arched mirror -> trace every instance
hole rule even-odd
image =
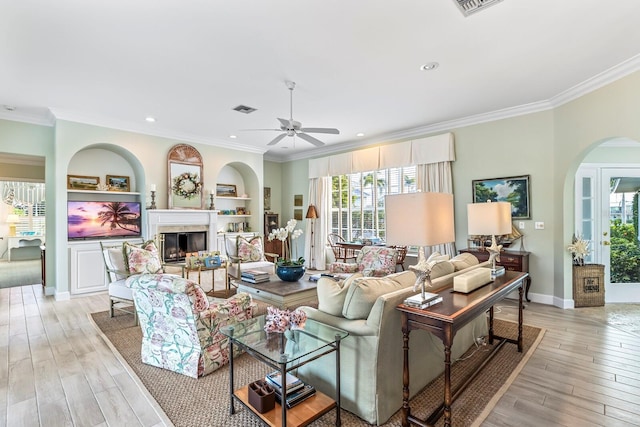
[[[180,144],[171,148],[168,155],[168,204],[170,209],[204,209],[204,198],[202,193],[203,183],[203,164],[201,154],[193,147],[186,144]]]

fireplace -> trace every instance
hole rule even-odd
[[[217,211],[195,210],[146,210],[148,217],[146,232],[148,238],[156,239],[159,243],[160,250],[164,262],[179,262],[185,259],[186,253],[201,251],[217,251]]]
[[[180,262],[185,260],[187,253],[190,253],[207,250],[207,231],[197,231],[195,232],[177,232],[161,233],[161,250],[164,263]]]

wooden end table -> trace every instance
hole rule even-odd
[[[518,351],[522,353],[523,299],[523,283],[529,274],[520,272],[506,271],[504,275],[497,278],[492,282],[467,294],[455,292],[449,287],[438,292],[444,301],[425,309],[418,309],[401,304],[396,308],[401,311],[403,342],[403,391],[402,426],[407,427],[411,424],[422,426],[432,426],[443,414],[445,427],[451,426],[451,406],[454,400],[475,377],[486,362],[462,382],[461,389],[451,392],[451,349],[456,332],[479,315],[489,310],[489,343],[493,344],[494,339],[502,340],[488,357],[487,363],[506,342],[517,344]],[[412,416],[409,404],[409,332],[415,329],[421,329],[429,331],[439,338],[444,343],[444,402],[425,421]],[[493,320],[494,316],[493,305],[515,290],[519,291],[518,339],[495,336],[493,329]]]

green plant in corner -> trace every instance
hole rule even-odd
[[[285,227],[278,228],[269,233],[268,238],[269,242],[275,239],[282,241],[283,253],[283,257],[279,258],[277,262],[278,266],[304,266],[305,259],[302,256],[295,260],[291,258],[291,253],[292,241],[303,235],[303,230],[295,228],[297,223],[296,219],[290,219]]]

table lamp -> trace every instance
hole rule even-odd
[[[306,219],[311,219],[311,245],[310,258],[309,269],[315,269],[314,262],[314,226],[315,221],[318,217],[318,213],[316,207],[312,204],[310,204],[307,211],[306,215]]]
[[[19,216],[15,214],[9,214],[6,221],[9,225],[9,236],[11,237],[16,236],[16,225],[20,220],[19,221]]]
[[[494,278],[504,273],[504,267],[496,269],[496,261],[500,260],[499,256],[502,246],[497,244],[495,236],[508,234],[512,231],[511,216],[511,203],[507,202],[494,202],[488,201],[485,203],[478,203],[468,204],[468,233],[471,235],[492,235],[492,245],[487,249],[490,253],[490,260],[492,264],[491,276]]]
[[[424,246],[431,246],[455,241],[454,210],[453,195],[445,193],[421,192],[386,196],[385,202],[386,220],[386,239],[387,245],[401,245],[420,246],[418,264],[408,267],[417,274],[416,284],[414,290],[419,286],[421,293],[404,301],[410,305],[419,307],[428,300],[425,290],[425,286],[432,287],[430,276],[432,265],[426,262],[424,251]]]

